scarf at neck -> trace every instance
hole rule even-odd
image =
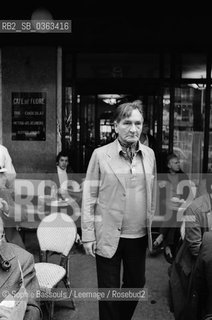
[[[132,143],[126,143],[119,140],[118,140],[122,148],[123,153],[124,157],[128,160],[130,160],[131,163],[133,159],[137,150],[138,150],[138,142]]]

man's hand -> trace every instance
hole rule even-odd
[[[96,245],[96,241],[91,241],[87,242],[84,242],[83,244],[85,251],[87,255],[91,255],[91,256],[95,257]]]
[[[159,235],[155,240],[153,244],[154,248],[158,247],[163,241],[163,234],[159,234]]]

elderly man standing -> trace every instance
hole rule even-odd
[[[151,226],[156,204],[156,165],[154,151],[139,142],[143,121],[142,108],[135,103],[125,103],[118,106],[115,111],[114,120],[115,130],[118,137],[114,142],[94,150],[89,164],[83,189],[82,210],[82,240],[86,253],[96,257],[98,288],[143,288],[145,283],[145,262],[147,244],[152,250]],[[138,301],[116,301],[108,299],[99,303],[99,320],[131,320]],[[123,275],[122,281],[120,285],[121,265],[123,263]]]

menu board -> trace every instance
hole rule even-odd
[[[12,140],[46,140],[46,92],[12,92]]]

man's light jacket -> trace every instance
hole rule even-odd
[[[97,254],[106,257],[111,258],[116,251],[119,242],[125,207],[125,199],[126,195],[125,178],[122,173],[122,169],[120,165],[120,156],[118,150],[118,143],[117,140],[107,145],[95,149],[90,160],[83,188],[82,211],[81,223],[82,231],[82,242],[97,241]],[[149,250],[152,250],[151,226],[156,207],[156,194],[157,186],[156,177],[156,163],[154,153],[152,149],[139,143],[142,154],[142,158],[146,184],[147,208],[147,229]]]

